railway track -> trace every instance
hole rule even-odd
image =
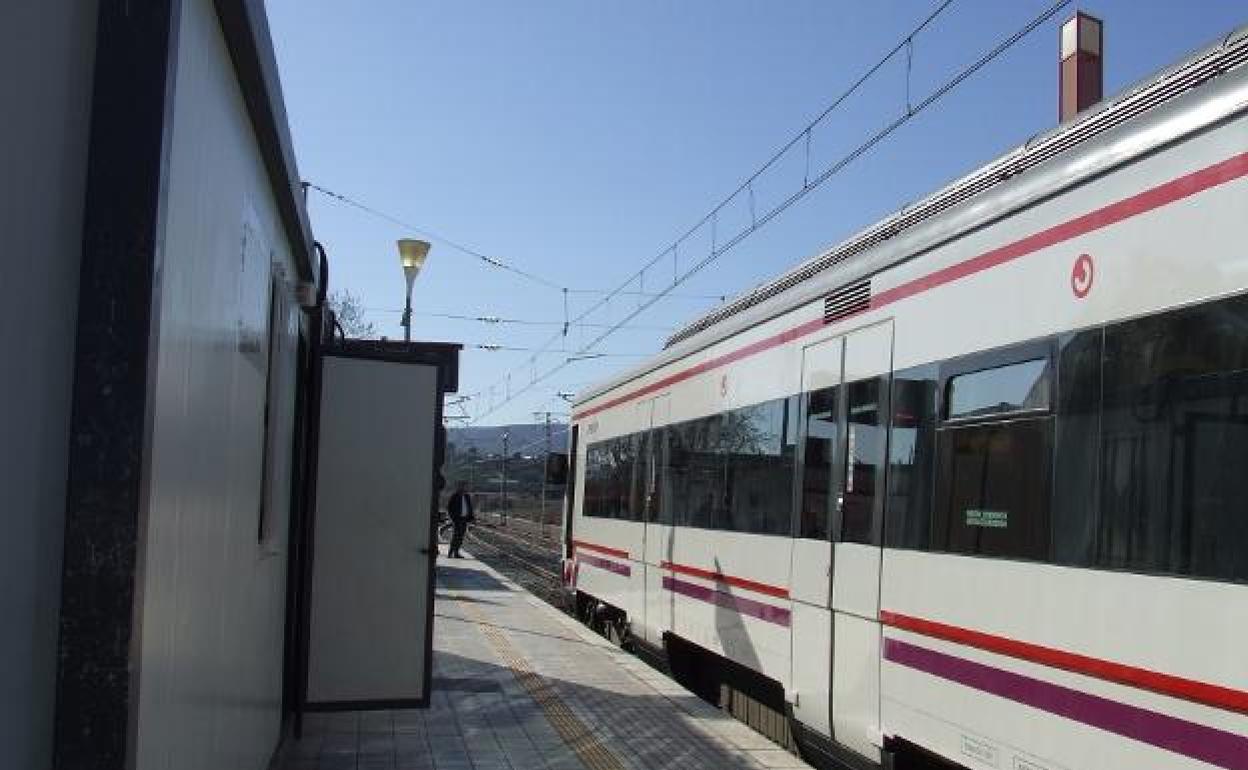
[[[560,556],[557,542],[536,540],[509,531],[512,525],[530,535],[528,522],[516,526],[516,519],[505,529],[496,526],[480,525],[470,528],[467,536],[468,546],[473,554],[543,600],[564,611],[568,611],[562,587]]]

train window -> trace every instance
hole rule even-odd
[[[1047,359],[1039,358],[961,374],[951,378],[948,385],[948,401],[946,417],[950,419],[980,417],[998,414],[1049,408],[1049,367]]]
[[[804,447],[801,502],[798,535],[803,538],[829,539],[832,505],[831,491],[836,480],[834,472],[835,448],[840,426],[840,387],[834,386],[806,393],[806,427]]]
[[[637,446],[636,461],[634,465],[633,494],[634,502],[631,511],[633,521],[653,520],[653,516],[650,507],[657,498],[653,493],[654,487],[654,479],[653,460],[651,456],[652,431],[642,431],[636,435]]]
[[[635,494],[636,437],[629,435],[597,442],[589,445],[587,453],[583,515],[590,517],[632,519],[640,515],[632,511],[636,503]]]
[[[1079,565],[1091,565],[1095,548],[1098,501],[1097,497],[1103,341],[1103,328],[1063,336],[1057,342],[1057,390],[1055,398],[1054,475],[1052,498],[1052,533],[1053,557],[1056,562]]]
[[[565,557],[571,557],[573,545],[574,517],[577,489],[577,462],[579,442],[579,425],[574,424],[571,428],[571,437],[569,449],[568,483],[565,489],[564,518],[564,529]]]
[[[735,531],[790,535],[795,441],[792,435],[790,412],[795,399],[782,399],[736,410],[725,413],[720,432],[720,449],[724,456],[726,471],[726,498],[723,513],[726,519],[716,522],[716,528]]]
[[[1011,558],[1048,559],[1049,549],[1049,499],[1053,417],[1047,416],[946,427],[937,432],[937,473],[932,545],[937,550]]]
[[[1234,580],[1248,580],[1248,481],[1242,462],[1248,455],[1248,297],[1243,296],[1107,327],[1105,334],[1103,403],[1101,419],[1101,501],[1096,560],[1099,565]]]
[[[881,377],[849,383],[845,386],[846,408],[845,456],[846,460],[841,511],[840,541],[879,544],[877,524],[881,512],[887,445],[886,405],[881,401],[887,399],[888,377]]]
[[[724,485],[724,466],[723,457],[719,450],[721,421],[721,414],[700,419],[689,421],[673,427],[672,433],[679,433],[679,453],[674,456],[679,465],[673,469],[672,502],[676,525],[713,529],[716,522],[723,519]]]
[[[891,408],[892,417],[889,447],[888,497],[885,516],[885,545],[896,548],[923,549],[929,548],[934,466],[936,422],[937,367],[933,364],[896,371],[893,377]]]

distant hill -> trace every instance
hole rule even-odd
[[[456,452],[466,453],[475,448],[479,455],[496,454],[502,452],[502,436],[505,431],[509,434],[508,447],[509,454],[519,452],[526,455],[537,455],[545,450],[545,433],[546,427],[544,423],[531,423],[500,426],[484,426],[448,427],[447,436],[448,442],[454,446]],[[566,446],[566,425],[559,423],[551,423],[551,446],[558,451]]]

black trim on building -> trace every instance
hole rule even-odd
[[[181,0],[151,0],[142,4],[108,0],[99,4],[83,232],[67,487],[55,722],[54,766],[60,770],[126,770],[132,748],[138,678],[137,651],[141,630],[141,594],[151,426],[149,390],[154,374],[153,342],[157,337],[164,222]]]

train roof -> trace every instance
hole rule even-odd
[[[739,332],[823,297],[835,290],[917,256],[970,231],[1006,217],[1023,208],[1248,109],[1248,28],[1247,24],[1227,34],[1222,40],[1127,88],[1046,133],[1040,134],[996,159],[768,281],[719,306],[673,333],[657,356],[578,395],[577,406]]]

